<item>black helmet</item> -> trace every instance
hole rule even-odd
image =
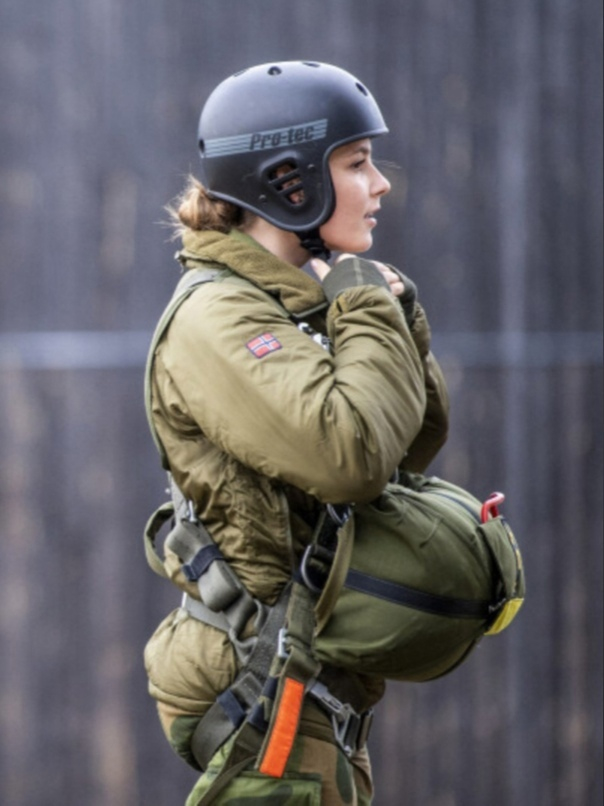
[[[340,145],[367,137],[372,137],[388,131],[376,102],[365,86],[345,70],[326,64],[293,61],[263,64],[241,71],[222,82],[211,94],[201,113],[198,136],[205,186],[213,196],[240,205],[283,229],[303,234],[313,232],[332,215],[335,199],[328,164],[329,154]]]

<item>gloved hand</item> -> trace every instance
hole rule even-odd
[[[325,295],[331,303],[341,293],[350,288],[365,285],[374,285],[388,289],[389,285],[377,263],[352,255],[344,254],[337,259],[333,267],[319,259],[312,259],[311,264],[313,270],[322,283]]]
[[[415,318],[415,304],[417,297],[417,288],[414,282],[396,268],[378,261],[372,261],[349,254],[343,254],[338,259],[333,268],[320,259],[312,259],[311,264],[317,276],[322,281],[326,296],[331,302],[340,293],[346,289],[356,285],[367,284],[379,285],[388,288],[394,296],[399,298],[408,326],[411,327]]]
[[[399,298],[408,326],[411,328],[415,319],[415,304],[417,300],[417,288],[416,284],[400,271],[393,267],[388,267],[399,276],[404,286],[404,291],[400,294]]]

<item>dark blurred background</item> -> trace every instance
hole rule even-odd
[[[196,776],[172,754],[159,728],[142,665],[143,646],[161,618],[179,602],[177,591],[147,570],[140,537],[146,516],[164,498],[164,479],[146,424],[142,399],[143,364],[151,330],[178,277],[163,207],[182,187],[186,173],[197,170],[196,123],[202,103],[216,83],[242,67],[273,60],[306,59],[333,62],[358,75],[377,96],[392,133],[375,144],[393,186],[371,254],[404,268],[420,288],[452,395],[452,437],[432,470],[485,496],[496,488],[507,492],[506,512],[524,549],[529,599],[509,633],[484,641],[465,666],[440,681],[419,685],[391,684],[371,739],[379,806],[593,806],[602,802],[602,12],[597,0],[198,0],[0,0],[0,802],[5,806],[179,806]]]

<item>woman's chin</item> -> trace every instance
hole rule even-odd
[[[353,241],[346,241],[335,243],[326,242],[326,247],[332,252],[342,253],[361,254],[369,250],[373,244],[373,239],[370,235],[370,237]]]

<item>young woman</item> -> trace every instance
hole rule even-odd
[[[173,747],[192,765],[205,771],[186,804],[228,803],[239,797],[290,804],[370,804],[373,790],[364,729],[342,738],[333,717],[334,701],[358,716],[358,724],[383,695],[385,681],[322,665],[317,678],[329,695],[304,698],[299,725],[282,777],[267,774],[261,764],[243,762],[218,794],[207,793],[231,753],[238,723],[251,719],[235,682],[246,662],[247,647],[298,567],[324,506],[373,500],[398,468],[423,472],[444,442],[447,428],[447,394],[440,370],[429,350],[429,329],[413,283],[390,265],[357,257],[371,247],[382,201],[391,186],[373,162],[373,139],[388,132],[379,108],[368,90],[352,75],[329,64],[286,62],[256,66],[230,77],[215,89],[201,113],[199,138],[204,184],[191,179],[175,210],[183,246],[177,256],[188,278],[199,268],[212,271],[181,304],[155,350],[150,378],[151,419],[172,477],[195,519],[204,525],[253,604],[237,637],[200,610],[200,588],[177,552],[166,548],[166,572],[186,593],[184,604],[162,623],[145,650],[151,695],[157,699],[161,722]],[[219,711],[219,729],[206,717]],[[310,259],[316,278],[301,269]],[[342,253],[330,266],[330,252]]]

